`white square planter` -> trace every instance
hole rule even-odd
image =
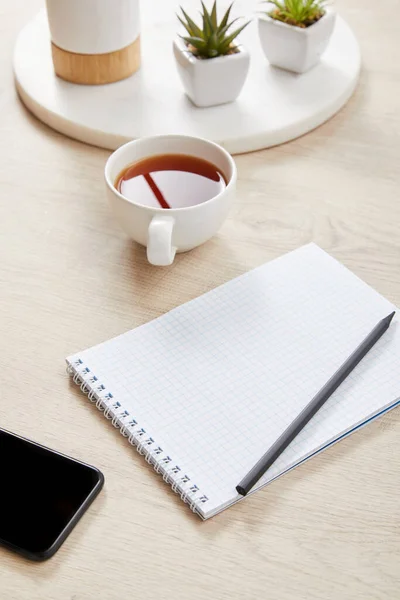
[[[209,59],[198,59],[188,49],[185,43],[180,37],[173,42],[173,49],[179,74],[187,95],[194,104],[199,107],[205,107],[227,103],[236,99],[242,88],[248,72],[250,61],[250,55],[242,46],[238,46],[238,52],[231,55]]]
[[[333,10],[327,8],[325,13],[319,21],[306,28],[301,28],[284,23],[265,15],[260,16],[258,20],[258,28],[260,41],[265,55],[270,64],[297,73],[304,73],[313,67],[319,60],[321,56],[326,49],[334,27],[336,14]]]

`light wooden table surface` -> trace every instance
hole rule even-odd
[[[364,64],[358,92],[341,113],[313,133],[282,147],[237,158],[239,173],[238,199],[232,215],[217,237],[199,249],[178,257],[172,268],[154,269],[146,263],[144,251],[127,240],[113,221],[103,193],[102,171],[108,152],[68,140],[37,122],[19,103],[14,90],[10,63],[16,32],[41,6],[40,0],[0,0],[0,284],[0,426],[96,465],[105,473],[106,487],[55,557],[48,562],[33,564],[0,549],[0,600],[176,599],[180,600],[299,599],[399,599],[400,589],[400,502],[400,410],[396,410],[250,498],[206,523],[194,516],[69,381],[64,368],[64,356],[139,325],[245,271],[313,239],[392,301],[400,305],[400,70],[399,17],[397,1],[339,0],[338,6],[360,39]]]

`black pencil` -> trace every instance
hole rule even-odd
[[[240,482],[236,488],[237,492],[245,497],[255,484],[275,461],[335,391],[354,369],[385,332],[388,328],[393,318],[395,312],[392,313],[380,321],[343,364],[328,381],[323,387],[312,399],[291,424]]]

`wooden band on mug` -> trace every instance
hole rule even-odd
[[[64,50],[52,43],[51,42],[53,63],[55,72],[59,77],[70,82],[81,84],[97,85],[115,82],[126,78],[136,72],[140,66],[140,35],[133,43],[119,50],[113,52],[102,54],[82,54],[74,53]]]

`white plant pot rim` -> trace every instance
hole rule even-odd
[[[248,54],[248,52],[244,46],[240,44],[236,45],[237,52],[230,54],[213,58],[204,59],[200,59],[195,56],[188,48],[184,40],[179,36],[177,36],[176,40],[175,40],[181,52],[185,54],[188,59],[191,62],[195,64],[199,61],[202,63],[206,63],[212,60],[213,64],[222,62],[228,60],[238,60],[244,54]]]
[[[285,29],[293,29],[306,35],[311,35],[311,31],[318,27],[318,26],[327,16],[335,14],[335,11],[329,7],[324,8],[325,12],[323,16],[319,20],[308,27],[304,28],[299,27],[295,25],[291,25],[278,20],[271,17],[267,14],[259,14],[258,17],[259,20],[268,22],[272,23],[275,27]]]

